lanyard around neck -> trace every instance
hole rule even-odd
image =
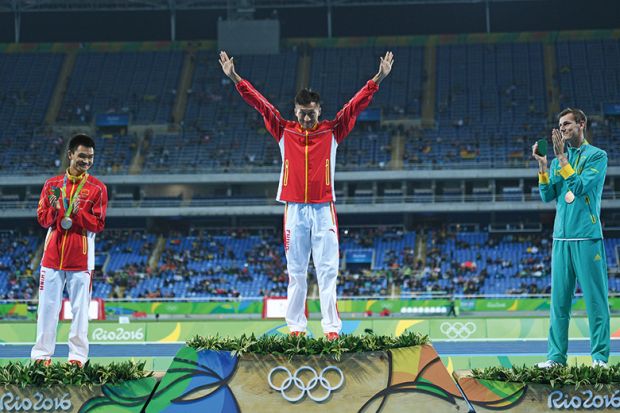
[[[73,209],[74,203],[78,196],[88,177],[88,173],[84,173],[84,175],[80,182],[71,199],[68,198],[66,190],[67,186],[67,178],[68,174],[65,174],[63,182],[63,185],[61,189],[63,202],[65,209],[65,217],[69,217]]]

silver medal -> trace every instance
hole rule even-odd
[[[61,220],[61,227],[66,230],[69,230],[72,226],[72,219],[68,217],[63,217]]]

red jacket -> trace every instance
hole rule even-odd
[[[378,85],[371,80],[339,111],[335,119],[319,122],[312,131],[303,129],[298,122],[283,119],[278,110],[246,80],[241,80],[236,86],[243,99],[261,113],[268,131],[278,142],[283,160],[277,197],[277,201],[303,203],[322,203],[335,201],[334,185],[335,159],[337,147],[354,127],[357,117],[370,103],[374,94],[378,89]]]
[[[48,229],[41,266],[58,270],[77,271],[93,270],[95,266],[95,234],[101,232],[104,227],[108,199],[106,186],[93,176],[89,175],[79,194],[79,207],[77,212],[72,212],[71,217],[73,224],[69,230],[65,230],[59,225],[65,212],[64,203],[60,199],[60,209],[56,209],[50,204],[49,196],[52,192],[52,185],[61,189],[65,175],[59,175],[46,181],[41,193],[37,214],[38,221],[41,226]],[[79,185],[82,177],[72,177],[68,175],[66,192],[70,199]]]

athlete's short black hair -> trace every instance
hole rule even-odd
[[[299,91],[295,97],[295,104],[304,105],[308,105],[315,101],[318,106],[320,103],[320,97],[319,93],[308,88],[304,88]]]
[[[89,136],[83,133],[80,133],[73,136],[70,141],[68,146],[68,150],[73,153],[80,146],[84,146],[88,148],[92,148],[95,149],[95,143],[93,139]]]

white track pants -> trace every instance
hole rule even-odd
[[[33,360],[51,358],[54,354],[56,342],[56,336],[65,283],[66,284],[72,308],[73,317],[68,338],[69,353],[68,360],[77,360],[83,363],[87,362],[89,349],[88,334],[88,312],[91,296],[91,271],[63,271],[42,267],[41,272],[39,290],[39,299],[37,319],[37,335],[36,342],[30,354]]]
[[[333,203],[311,204],[287,203],[285,208],[284,227],[284,240],[289,280],[287,296],[288,304],[286,315],[286,321],[291,331],[306,331],[307,322],[305,314],[307,291],[307,272],[311,253],[316,271],[319,289],[322,320],[321,324],[324,332],[340,332],[342,324],[337,309],[337,280],[339,265],[339,256],[338,233],[336,214]]]

